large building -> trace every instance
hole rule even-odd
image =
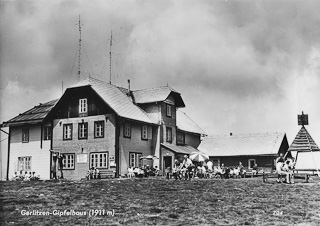
[[[173,164],[175,158],[180,158],[185,154],[196,151],[204,131],[184,113],[178,109],[185,107],[184,101],[179,93],[168,86],[134,91],[130,91],[130,84],[127,89],[103,82],[90,77],[67,89],[59,100],[54,100],[37,106],[23,113],[4,123],[5,126],[9,126],[9,134],[8,163],[7,178],[17,171],[34,171],[43,179],[48,179],[52,177],[51,172],[54,162],[53,156],[57,153],[63,154],[63,172],[65,178],[74,179],[84,178],[89,168],[95,167],[106,174],[117,177],[126,175],[128,166],[139,167],[143,164],[151,164],[162,169]],[[152,160],[145,162],[142,157],[150,155],[156,157]]]

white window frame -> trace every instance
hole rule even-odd
[[[88,109],[87,98],[82,98],[84,99],[79,99],[79,114],[87,113]]]
[[[18,165],[19,169],[17,170],[22,171],[31,171],[31,163],[32,157],[30,156],[25,156],[21,157],[18,157]]]
[[[172,117],[172,106],[168,104],[166,104],[166,114],[168,117]]]
[[[78,126],[78,139],[87,139],[88,137],[88,123],[86,122],[82,123],[79,123]]]
[[[66,153],[68,154],[63,154],[64,156],[63,160],[62,158],[63,169],[70,170],[68,169],[73,169],[74,171],[75,167],[75,154],[73,153]]]
[[[73,125],[71,124],[64,124],[63,127],[63,140],[72,140],[72,135]]]
[[[29,128],[25,128],[23,129],[22,130],[22,142],[24,143],[28,143],[29,141]]]
[[[131,124],[129,122],[125,122],[124,125],[123,129],[124,127],[124,137],[129,138],[131,138]]]
[[[141,129],[141,139],[144,140],[148,140],[148,126],[147,125],[143,125]]]
[[[43,134],[43,140],[51,140],[52,133],[51,128],[51,126],[44,126],[43,129],[44,129]]]
[[[142,158],[142,153],[140,153],[130,152],[129,155],[129,166],[132,167],[140,167],[138,168],[142,167],[142,161],[141,156]]]
[[[93,166],[95,168],[108,168],[109,157],[109,153],[107,152],[96,152],[94,153],[90,153],[90,170]]]
[[[256,159],[248,159],[248,169],[252,169],[253,167],[252,166],[254,166],[256,163]],[[255,162],[252,164],[254,165],[250,166],[250,163],[251,161]]]
[[[103,138],[104,136],[104,121],[98,121],[94,122],[94,138]]]

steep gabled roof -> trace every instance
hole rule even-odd
[[[106,104],[110,106],[111,110],[112,108],[116,114],[117,114],[121,117],[134,120],[154,124],[158,123],[153,120],[139,107],[132,102],[131,97],[126,95],[119,87],[93,78],[89,78],[79,82],[68,89],[80,87],[89,86],[104,100]]]
[[[23,113],[22,113],[6,122],[2,123],[6,126],[18,125],[29,124],[34,124],[42,122],[43,120],[55,105],[58,101],[59,100],[54,100],[44,103],[42,103]]]
[[[296,136],[288,150],[289,151],[319,151],[319,148],[308,132],[304,126],[302,126],[300,130]]]
[[[153,88],[148,89],[144,89],[140,90],[132,91],[135,101],[135,103],[140,104],[152,103],[157,102],[165,101],[168,98],[170,94],[172,94],[175,100],[176,107],[185,107],[185,105],[181,97],[181,94],[176,91],[172,88],[168,86],[163,87]]]
[[[192,152],[199,152],[199,150],[191,146],[187,145],[182,145],[180,146],[172,144],[165,144],[161,143],[161,147],[162,146],[176,153],[184,154],[188,154],[187,155],[191,153]]]
[[[181,110],[177,110],[176,120],[177,126],[178,129],[181,130],[192,133],[207,135],[206,134],[191,118],[190,118],[183,112]]]
[[[262,155],[277,155],[280,149],[281,145],[283,141],[286,137],[285,133],[266,133],[262,134],[247,134],[241,135],[223,136],[215,136],[205,137],[201,142],[198,148],[200,151],[210,156],[239,156]]]

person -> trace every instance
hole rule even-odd
[[[239,163],[238,168],[240,172],[240,176],[243,177],[244,177],[244,167],[241,161],[239,161]]]
[[[174,163],[172,172],[175,179],[176,180],[180,179],[181,181],[180,174],[180,164],[178,160],[176,158]]]
[[[225,168],[224,177],[225,179],[229,179],[230,175],[230,169],[228,166]]]
[[[191,172],[193,168],[193,164],[190,158],[189,159],[187,155],[184,155],[184,157],[183,164],[187,171],[186,172],[185,177],[186,181],[187,179],[191,180]]]
[[[60,171],[60,178],[63,179],[63,163],[64,155],[60,153],[57,158],[58,158],[59,167]]]
[[[101,179],[100,172],[97,168],[94,168],[94,178],[97,179]]]
[[[295,159],[293,158],[288,158],[288,160],[287,158],[283,167],[283,169],[285,172],[286,176],[285,183],[294,183],[293,172],[295,164]]]
[[[26,170],[24,177],[24,181],[30,181],[30,176]]]
[[[276,171],[278,175],[278,177],[277,182],[280,183],[281,181],[281,176],[283,173],[282,168],[284,164],[285,160],[283,156],[283,153],[280,153],[278,158],[276,160]]]
[[[132,166],[131,165],[128,169],[128,177],[131,178],[135,176],[135,174],[134,174]]]
[[[208,160],[207,164],[208,172],[211,173],[212,173],[213,169],[213,164],[211,160]]]
[[[58,154],[56,153],[54,153],[52,159],[53,160],[51,168],[52,177],[53,179],[57,179],[56,168],[56,163],[58,158]]]
[[[255,175],[257,175],[258,169],[257,164],[254,164],[254,165],[252,169],[252,173],[253,177]]]
[[[14,175],[13,175],[11,180],[18,180],[19,179],[19,175],[18,177],[17,172],[15,172]]]
[[[171,167],[166,167],[168,168],[165,168],[166,179],[169,180],[170,179],[170,175],[172,170]]]

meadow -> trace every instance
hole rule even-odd
[[[295,184],[279,184],[274,181],[263,183],[261,178],[229,179],[194,179],[190,181],[184,181],[166,180],[162,178],[122,179],[92,180],[74,181],[67,180],[57,181],[8,181],[0,182],[1,190],[0,194],[1,210],[0,217],[1,225],[320,225],[320,179],[315,177],[310,183],[299,182]]]

